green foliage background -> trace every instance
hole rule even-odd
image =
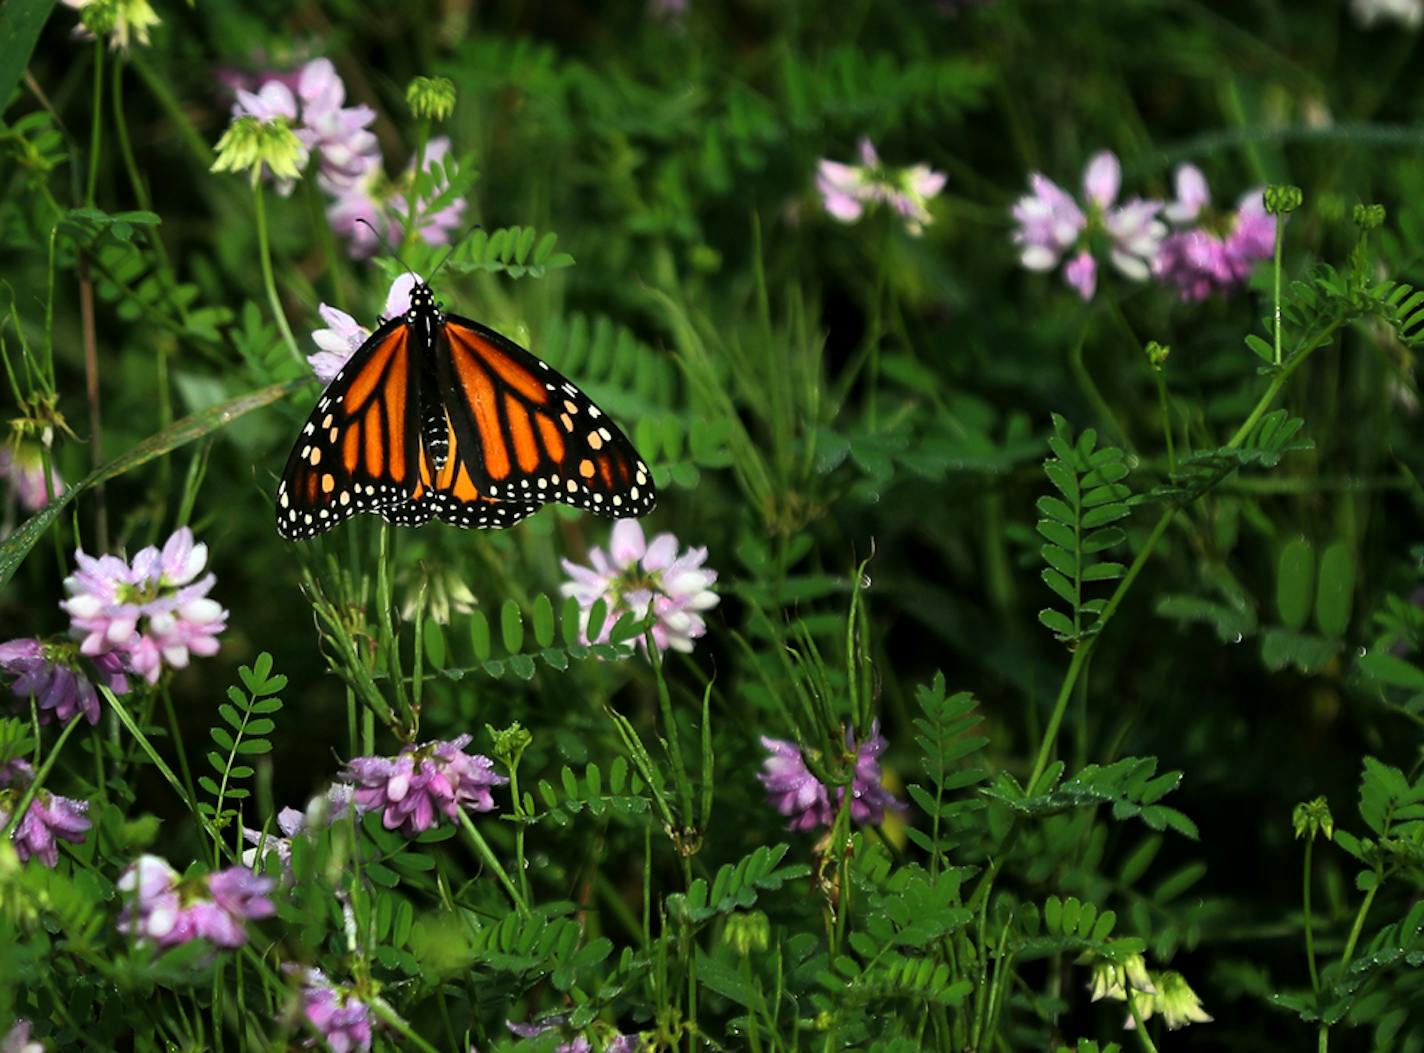
[[[1338,3],[693,3],[682,19],[640,5],[196,1],[161,5],[152,46],[105,56],[95,96],[95,45],[72,39],[73,11],[9,0],[0,12],[0,172],[6,356],[42,347],[51,310],[58,407],[78,436],[56,445],[67,481],[109,464],[69,505],[11,533],[0,553],[0,637],[58,633],[62,570],[73,548],[137,551],[186,521],[209,546],[229,622],[221,654],[171,678],[177,737],[154,698],[68,739],[49,784],[93,803],[96,831],[51,874],[34,865],[0,875],[0,1009],[42,1020],[57,1049],[84,1033],[101,1048],[280,1049],[301,1039],[277,963],[297,960],[380,985],[392,1018],[384,1048],[486,1049],[513,1042],[501,1023],[562,1007],[599,1047],[615,1025],[666,1048],[1018,1050],[1133,1043],[1121,1002],[1089,1003],[1084,956],[1116,963],[1136,952],[1187,977],[1216,1022],[1149,1034],[1162,1048],[1424,1050],[1424,823],[1420,435],[1417,374],[1424,198],[1418,33],[1359,27]],[[607,522],[550,508],[508,533],[389,532],[363,517],[311,546],[282,543],[271,526],[274,480],[316,391],[283,345],[265,294],[247,183],[207,171],[231,103],[215,72],[291,65],[330,56],[354,100],[371,105],[390,172],[421,134],[403,99],[412,76],[448,76],[459,92],[448,133],[481,235],[464,245],[438,282],[445,302],[529,345],[581,385],[634,436],[662,491],[650,528],[708,548],[723,599],[695,653],[655,669],[642,657],[581,646],[559,595],[560,561],[607,542]],[[322,789],[357,746],[393,753],[415,714],[421,740],[520,724],[534,736],[518,767],[527,800],[475,821],[504,867],[527,851],[520,912],[463,833],[407,843],[374,823],[314,839],[293,856],[298,886],[242,956],[152,955],[113,934],[114,878],[140,850],[218,864],[237,832]],[[1266,264],[1240,295],[1185,305],[1161,288],[1105,279],[1093,303],[1018,265],[1008,211],[1034,169],[1075,188],[1085,161],[1112,148],[1137,192],[1168,198],[1176,164],[1199,163],[1223,206],[1254,185],[1294,183],[1305,199],[1285,228],[1282,365],[1272,364],[1274,273]],[[761,734],[803,740],[844,780],[838,729],[878,718],[890,739],[885,769],[911,811],[881,832],[790,835],[757,784]],[[287,200],[266,194],[281,306],[306,354],[320,301],[373,321],[391,271],[344,258],[311,176]],[[921,239],[881,211],[850,227],[827,218],[813,190],[818,158],[851,159],[862,135],[892,164],[927,163],[950,177]],[[236,715],[271,722],[223,798],[184,799],[178,741],[205,779],[233,774],[219,707],[238,683]],[[87,421],[81,286],[94,290],[103,447]],[[415,609],[457,578],[479,606],[442,624]],[[1336,837],[1297,839],[1293,806],[1323,795]],[[753,908],[769,918],[769,942],[742,953],[733,937]],[[94,98],[101,130],[93,209],[85,206]],[[355,913],[359,946],[344,937],[337,889]],[[1160,392],[1146,343],[1170,345]],[[1355,222],[1362,203],[1386,206],[1377,230]],[[216,774],[201,759],[215,743],[229,757]]]

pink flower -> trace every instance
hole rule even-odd
[[[268,897],[275,883],[242,867],[229,868],[204,877],[184,879],[161,857],[145,854],[127,868],[116,885],[125,896],[118,923],[119,931],[164,948],[202,938],[219,947],[236,948],[246,943],[245,921],[272,917],[276,908]]]
[[[13,449],[0,445],[0,478],[9,478],[12,493],[22,509],[31,513],[39,511],[49,504],[50,488],[56,497],[63,493],[65,485],[57,469],[51,460],[49,489],[47,489],[40,446],[33,443],[24,443]]]
[[[18,1019],[7,1033],[0,1040],[0,1053],[45,1053],[45,1048],[42,1042],[31,1039],[31,1023],[24,1019]]]
[[[312,339],[321,350],[307,359],[315,375],[325,384],[329,384],[353,354],[370,337],[370,331],[345,312],[323,303],[319,307],[319,313],[328,327],[313,331]],[[404,314],[410,308],[410,294],[415,284],[421,280],[417,274],[405,273],[396,278],[390,286],[382,317],[386,319]]]
[[[718,576],[715,571],[702,567],[707,555],[706,548],[694,548],[678,553],[679,541],[671,532],[658,535],[649,544],[637,519],[620,519],[614,524],[607,553],[596,547],[589,550],[589,567],[565,559],[562,566],[572,579],[561,585],[561,594],[575,597],[584,611],[584,635],[587,640],[587,613],[600,598],[607,604],[607,617],[595,643],[606,641],[614,623],[630,610],[639,619],[653,616],[652,633],[657,649],[691,652],[694,641],[706,633],[703,613],[717,605],[719,597],[711,588]]]
[[[862,165],[856,166],[825,159],[819,162],[816,184],[826,211],[834,218],[847,223],[858,221],[867,205],[885,203],[904,219],[907,232],[917,237],[932,220],[926,203],[942,190],[947,177],[923,164],[901,169],[893,169],[882,165],[875,147],[868,138],[861,138],[859,145]]]
[[[1163,203],[1136,197],[1117,205],[1121,184],[1121,167],[1115,155],[1103,150],[1090,159],[1083,176],[1083,198],[1086,207],[1081,207],[1066,191],[1038,172],[1030,175],[1031,193],[1020,199],[1011,211],[1017,224],[1013,239],[1021,251],[1021,261],[1028,270],[1052,271],[1069,252],[1073,255],[1064,273],[1065,280],[1087,301],[1096,291],[1097,264],[1089,254],[1095,231],[1105,235],[1109,259],[1120,273],[1137,282],[1149,277],[1168,229],[1158,217]]]
[[[800,749],[793,742],[762,736],[761,743],[770,755],[763,762],[764,771],[757,776],[767,791],[769,802],[778,813],[789,818],[788,830],[803,831],[831,825],[833,814],[826,788],[807,768]]]
[[[370,756],[351,759],[341,777],[355,786],[354,802],[358,813],[381,811],[385,829],[398,829],[408,837],[414,837],[438,824],[440,815],[455,821],[460,809],[487,812],[495,807],[489,787],[504,785],[508,780],[494,772],[493,762],[485,756],[465,754],[464,749],[473,739],[468,734],[449,741],[434,741],[415,746],[405,746],[395,758]]]
[[[86,816],[88,802],[69,798],[40,789],[32,799],[11,837],[21,863],[37,856],[46,867],[54,868],[58,862],[58,839],[77,844],[82,842],[91,825]],[[0,766],[0,829],[7,825],[25,792],[34,780],[33,767],[24,759],[15,759]]]
[[[1096,261],[1090,252],[1084,250],[1069,261],[1065,268],[1064,275],[1068,284],[1076,290],[1084,301],[1089,301],[1094,297],[1096,286]]]
[[[185,668],[191,655],[212,656],[220,647],[216,636],[226,628],[227,611],[207,596],[216,580],[211,572],[199,578],[207,562],[207,545],[195,543],[191,530],[183,526],[170,537],[161,550],[151,546],[140,551],[129,565],[116,556],[91,557],[81,551],[76,552],[77,571],[64,581],[70,598],[59,604],[70,615],[72,631],[81,639],[80,652],[90,657],[116,653],[126,669],[155,684],[164,666]]]
[[[1219,216],[1204,214],[1211,197],[1204,176],[1192,165],[1182,165],[1176,174],[1177,198],[1164,212],[1179,225],[1201,220],[1196,227],[1174,232],[1164,240],[1152,271],[1160,282],[1176,289],[1183,301],[1201,301],[1216,293],[1227,294],[1246,283],[1256,262],[1271,258],[1274,252],[1275,218],[1265,211],[1262,192],[1258,187],[1242,197],[1234,214]]]
[[[832,807],[827,789],[810,771],[799,748],[789,741],[762,737],[761,742],[770,754],[763,762],[764,771],[757,776],[767,791],[769,802],[777,812],[789,818],[788,830],[805,831],[832,824],[836,810],[844,800],[844,787],[838,787],[836,807]],[[882,822],[886,807],[902,811],[907,807],[884,788],[878,758],[887,746],[876,721],[872,725],[869,737],[857,747],[852,730],[847,728],[845,734],[846,747],[857,756],[851,786],[851,818],[861,824]]]
[[[302,972],[303,1016],[320,1035],[332,1053],[352,1053],[370,1051],[372,1044],[372,1014],[369,1005],[348,988],[337,988],[319,969],[309,968]]]
[[[375,135],[368,130],[376,113],[368,106],[344,107],[345,87],[330,59],[318,58],[306,64],[299,74],[296,94],[301,104],[301,124],[296,130],[299,139],[319,156],[324,177],[331,183],[351,183],[367,172],[373,162],[379,166],[379,149]]]
[[[65,723],[81,712],[91,725],[97,723],[100,709],[98,695],[87,673],[81,666],[73,643],[46,643],[36,639],[16,639],[0,645],[0,673],[14,678],[10,685],[11,692],[20,700],[34,699],[43,724],[54,719]],[[130,687],[119,657],[113,653],[93,657],[92,665],[98,679],[117,695],[126,694]]]

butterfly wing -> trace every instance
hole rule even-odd
[[[358,512],[380,512],[398,523],[403,515],[419,518],[403,507],[420,491],[420,350],[404,318],[387,321],[360,347],[324,391],[292,449],[277,494],[277,527],[286,539],[308,539],[326,531]]]
[[[657,498],[649,469],[622,431],[585,394],[541,359],[489,328],[470,320],[448,315],[437,333],[435,350],[437,376],[453,432],[462,450],[471,485],[494,499],[513,503],[559,501],[611,518],[642,516],[653,509]]]

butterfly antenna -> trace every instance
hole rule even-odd
[[[356,222],[367,227],[371,232],[387,255],[397,260],[405,269],[408,273],[418,281],[421,281],[421,277],[400,255],[389,243],[378,229],[366,219],[358,217]]]
[[[440,260],[432,272],[431,277],[432,282],[434,277],[459,248],[463,246],[475,232],[483,229],[482,225],[477,223],[472,226],[460,239],[451,246]]]

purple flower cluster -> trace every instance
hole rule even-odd
[[[449,741],[436,741],[404,747],[395,758],[370,756],[351,759],[341,777],[354,786],[355,807],[361,814],[380,810],[385,829],[398,829],[411,838],[437,825],[441,816],[454,821],[461,808],[485,813],[495,807],[490,787],[506,784],[507,779],[497,774],[489,757],[464,753],[472,738],[468,734]]]
[[[24,862],[35,856],[52,869],[58,862],[58,839],[77,844],[82,842],[91,825],[86,816],[88,803],[54,794],[41,788],[34,796],[13,833],[12,838],[18,858]],[[0,766],[0,829],[9,824],[15,809],[34,778],[33,767],[24,759],[15,759]]]
[[[254,91],[238,89],[233,118],[252,116],[264,121],[279,118],[290,124],[307,154],[299,160],[302,168],[313,151],[321,161],[317,182],[328,198],[327,215],[334,231],[348,241],[348,251],[355,259],[370,257],[383,239],[399,242],[410,219],[407,189],[416,172],[413,158],[400,181],[386,178],[378,142],[369,127],[376,116],[368,106],[346,106],[346,89],[332,62],[321,57],[305,64],[295,76],[295,88],[290,75],[272,74]],[[435,178],[427,196],[417,201],[418,236],[431,245],[448,244],[454,231],[460,227],[467,206],[463,198],[456,198],[428,215],[425,207],[449,187],[443,178]],[[421,168],[427,172],[446,161],[451,145],[448,138],[436,137],[426,144]],[[289,179],[277,183],[280,193],[290,193],[293,183]]]
[[[55,720],[66,722],[81,713],[92,725],[99,719],[99,697],[74,644],[23,638],[0,644],[0,673],[11,678],[10,690],[20,700],[27,701],[33,698],[43,724]],[[121,654],[111,652],[93,656],[90,663],[99,681],[116,694],[126,694],[130,685],[124,670]]]
[[[207,545],[195,543],[192,532],[186,526],[173,533],[161,550],[151,546],[141,550],[130,563],[111,555],[92,557],[76,551],[78,570],[63,582],[70,597],[60,605],[70,615],[72,631],[81,638],[80,653],[90,657],[116,655],[124,668],[155,684],[164,666],[186,668],[192,655],[211,656],[220,648],[217,637],[226,627],[227,611],[207,595],[216,581],[213,573],[202,574],[207,562]]]
[[[801,751],[793,742],[765,737],[760,740],[769,753],[758,776],[767,792],[769,802],[778,813],[789,818],[788,829],[804,831],[831,826],[838,806],[844,801],[844,787],[838,788],[836,808],[831,805],[828,790],[808,769]],[[845,734],[847,749],[856,756],[851,788],[851,818],[861,824],[882,822],[886,808],[904,810],[906,806],[883,787],[879,758],[888,744],[875,721],[872,725],[870,736],[857,746],[852,729],[847,728]]]
[[[8,479],[10,486],[11,501],[16,501],[22,510],[29,513],[37,512],[48,505],[50,492],[57,496],[63,492],[65,485],[56,467],[51,462],[49,485],[47,489],[41,447],[33,443],[24,443],[14,447],[0,446],[0,479]]]
[[[246,942],[245,921],[270,918],[276,910],[269,897],[275,882],[244,867],[227,868],[204,877],[183,880],[163,858],[145,854],[127,868],[116,883],[125,900],[118,922],[119,931],[167,948],[202,938],[218,947],[237,948]]]
[[[1163,212],[1179,229],[1165,238],[1152,271],[1159,281],[1176,289],[1184,301],[1201,301],[1216,293],[1227,293],[1245,283],[1256,263],[1273,256],[1276,218],[1265,211],[1263,192],[1259,187],[1242,196],[1234,212],[1221,216],[1209,216],[1210,191],[1203,173],[1193,165],[1181,165],[1176,172],[1176,198]]]
[[[302,1010],[306,1019],[321,1036],[331,1053],[364,1053],[372,1047],[372,1013],[369,1005],[350,990],[333,985],[324,973],[314,967],[302,971]]]
[[[942,190],[947,177],[923,164],[901,169],[893,169],[883,165],[873,144],[867,137],[859,142],[860,166],[824,159],[819,162],[816,184],[826,211],[841,222],[852,223],[859,220],[867,208],[876,204],[884,204],[901,217],[908,233],[917,237],[932,220],[926,204]]]
[[[618,519],[611,532],[608,552],[596,547],[588,552],[590,567],[563,560],[563,566],[571,579],[560,587],[563,595],[576,597],[584,613],[586,639],[587,613],[600,598],[607,604],[608,615],[595,643],[605,641],[614,623],[629,610],[641,619],[653,614],[652,636],[659,651],[673,650],[691,652],[694,641],[706,633],[703,613],[719,604],[719,596],[710,589],[718,577],[715,571],[704,567],[707,548],[691,548],[679,553],[679,540],[671,533],[659,534],[649,544],[637,519]]]
[[[1033,271],[1051,271],[1064,261],[1064,279],[1086,302],[1095,296],[1098,278],[1096,247],[1105,247],[1108,259],[1123,276],[1138,282],[1152,277],[1178,291],[1184,300],[1201,300],[1215,292],[1227,292],[1244,283],[1255,263],[1272,255],[1275,220],[1265,212],[1260,190],[1245,195],[1235,213],[1226,217],[1205,217],[1209,194],[1204,175],[1194,166],[1182,165],[1176,173],[1177,198],[1171,203],[1134,197],[1118,205],[1122,169],[1115,154],[1104,150],[1093,157],[1084,172],[1081,202],[1041,173],[1030,174],[1030,193],[1019,199],[1012,211],[1022,265]]]

